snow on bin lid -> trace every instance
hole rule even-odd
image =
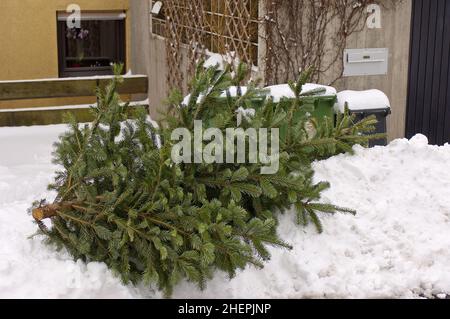
[[[390,102],[386,94],[379,90],[373,89],[374,90],[360,91],[353,91],[349,90],[340,92],[337,95],[337,102],[335,106],[336,111],[344,112],[345,108],[345,103],[348,103],[349,110],[355,111],[362,110],[366,110],[385,109],[390,108]]]
[[[288,84],[282,84],[280,85],[276,85],[267,87],[264,89],[269,90],[268,96],[273,97],[274,102],[279,102],[283,98],[295,98],[295,96]],[[308,83],[303,86],[302,90],[302,94],[303,93],[320,88],[325,88],[327,91],[319,95],[336,95],[337,92],[335,88],[328,86],[321,85],[317,84]]]
[[[228,95],[229,92],[230,97],[237,97],[238,95],[238,87],[234,86],[231,86],[226,90],[221,93],[220,97],[226,98]],[[190,96],[190,94],[185,97],[184,98],[181,104],[183,105],[181,106],[187,106],[189,103],[191,94]],[[240,93],[241,95],[245,95],[247,92],[247,88],[248,87],[244,86],[239,87],[239,88],[241,92]],[[204,94],[200,94],[197,100],[197,104],[198,102],[199,104],[204,96]]]
[[[290,88],[288,84],[283,84],[279,85],[270,86],[263,89],[268,91],[266,95],[272,97],[275,103],[279,102],[283,98],[296,98],[293,92]],[[314,90],[319,88],[323,88],[327,91],[319,95],[325,96],[332,95],[336,95],[337,92],[335,88],[327,86],[316,84],[306,83],[302,89],[302,93]],[[238,90],[236,86],[232,86],[226,91],[224,91],[219,97],[227,97],[227,91],[228,91],[231,97],[235,97],[238,96]],[[185,106],[189,104],[190,95],[187,95],[184,99],[181,104]],[[240,89],[243,96],[247,91],[247,87],[241,85]],[[198,98],[197,103],[200,102],[204,95],[202,93]]]

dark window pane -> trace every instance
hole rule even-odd
[[[101,74],[112,74],[111,63],[125,63],[125,24],[123,20],[95,20],[93,21],[81,21],[81,28],[68,28],[65,22],[58,22],[59,42],[60,76],[81,76]]]

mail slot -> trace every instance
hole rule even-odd
[[[345,50],[344,55],[344,76],[355,76],[378,75],[383,75],[387,74],[388,70],[388,49],[384,48],[379,49],[349,49]]]
[[[381,51],[374,51],[372,52],[360,52],[348,53],[348,63],[366,63],[381,62],[385,62],[386,58],[386,56],[385,52]]]

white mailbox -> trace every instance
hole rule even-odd
[[[344,52],[344,76],[354,76],[377,75],[386,75],[388,71],[388,62],[389,50],[386,48],[372,48],[370,49],[346,49]]]

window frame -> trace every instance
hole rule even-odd
[[[57,18],[57,38],[58,60],[58,72],[60,78],[75,77],[97,76],[106,75],[113,75],[113,70],[111,66],[93,67],[81,67],[71,68],[67,67],[66,45],[67,43],[66,32],[67,28],[66,21],[62,21]],[[126,69],[126,17],[122,19],[89,19],[92,21],[114,21],[116,22],[113,35],[111,35],[115,42],[113,58],[124,63],[124,73]],[[100,14],[105,13],[105,11],[100,11],[98,12],[89,12]]]

